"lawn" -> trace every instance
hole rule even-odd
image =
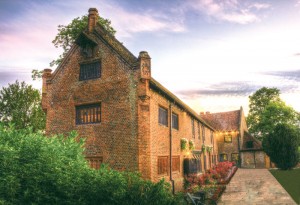
[[[298,168],[299,169],[287,170],[286,171],[280,170],[270,170],[270,171],[272,174],[285,189],[287,191],[297,204],[300,204],[300,169]]]

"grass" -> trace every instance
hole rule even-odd
[[[300,169],[298,168],[299,169],[287,170],[270,170],[270,171],[272,174],[277,180],[285,189],[287,191],[297,204],[300,204]]]

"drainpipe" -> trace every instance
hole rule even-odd
[[[238,144],[238,154],[239,152],[238,157],[238,167],[241,167],[241,158],[240,154],[241,156],[240,147],[240,135],[241,137],[240,131],[237,135],[239,136],[237,136]]]
[[[169,168],[170,172],[170,181],[172,185],[172,193],[175,194],[174,179],[173,181],[172,174],[172,107],[171,103],[169,104],[170,116],[169,114],[170,118],[169,116],[170,122],[169,120],[170,124],[169,129],[169,133],[170,141],[169,139],[170,144],[170,148],[169,153],[170,157],[169,158],[170,170]]]

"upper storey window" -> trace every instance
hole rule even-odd
[[[99,103],[95,103],[97,104],[92,104],[76,106],[76,124],[83,124],[100,123],[101,121],[101,104]]]
[[[172,113],[172,128],[177,129],[178,131],[179,127],[178,115],[174,113]]]
[[[164,108],[160,107],[159,108],[159,124],[166,126],[168,126],[168,110]]]
[[[100,78],[101,76],[101,65],[99,61],[95,62],[94,62],[86,64],[81,64],[80,67],[80,71],[79,80],[86,80]]]

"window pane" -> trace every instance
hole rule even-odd
[[[80,67],[80,71],[79,80],[85,80],[99,78],[101,77],[101,67],[100,62],[92,62],[94,63],[85,64],[81,64]]]
[[[195,131],[194,120],[192,117],[191,121],[192,131],[192,137],[195,138]]]
[[[168,110],[161,107],[159,107],[159,123],[163,125],[168,126]]]
[[[172,113],[172,128],[177,129],[178,131],[179,128],[178,115],[174,113]]]
[[[230,135],[225,135],[224,138],[224,142],[231,143],[232,141],[232,136]]]
[[[220,154],[220,162],[227,161],[228,160],[227,155],[228,154]]]
[[[94,104],[86,105],[76,106],[76,124],[81,124],[96,123],[100,123],[101,121],[101,114],[100,109],[101,105],[100,103],[98,104]]]
[[[231,156],[231,161],[238,161],[238,157],[239,157],[238,153],[232,153]]]
[[[253,141],[247,141],[246,144],[246,148],[253,148]]]

